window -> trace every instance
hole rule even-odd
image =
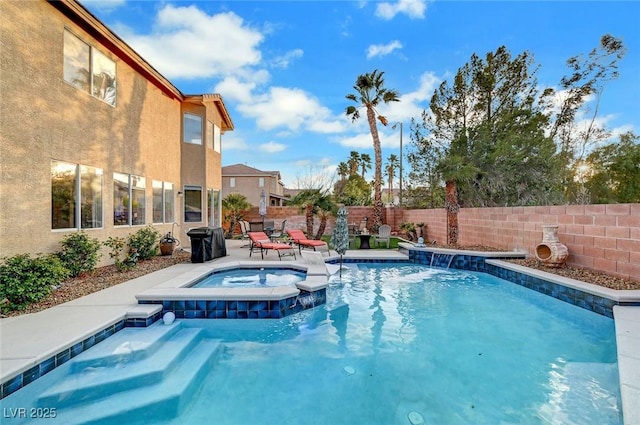
[[[154,180],[152,183],[153,191],[153,223],[173,223],[174,202],[173,185],[172,183],[163,182]]]
[[[220,153],[221,151],[221,132],[220,128],[216,125],[214,125],[214,140],[213,138],[214,145],[213,147],[214,151]]]
[[[185,143],[196,144],[202,144],[202,117],[188,113],[185,113],[183,123],[183,140]]]
[[[102,100],[110,105],[115,106],[116,100],[116,64],[103,53],[85,43],[69,31],[64,31],[64,57],[63,76],[64,80],[79,89],[91,94],[95,97]]]
[[[259,187],[264,187],[264,179],[265,178],[261,177],[259,179]]]
[[[202,222],[202,188],[199,186],[184,186],[184,222]]]
[[[208,213],[209,227],[221,227],[221,203],[220,190],[208,189],[207,199],[208,207]]]
[[[231,177],[229,181],[229,187],[234,188],[236,187],[236,179],[233,177]]]
[[[80,229],[99,228],[103,226],[102,197],[102,170],[97,168],[58,161],[52,161],[51,170],[52,205],[52,229]]]
[[[145,182],[145,178],[132,175],[118,173],[114,173],[113,177],[114,191],[113,201],[114,203],[114,226],[129,225],[141,225],[145,224],[145,212],[146,214],[145,197],[146,187]]]

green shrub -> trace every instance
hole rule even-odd
[[[131,269],[135,267],[137,263],[138,256],[136,252],[129,251],[129,253],[126,258],[122,261],[122,252],[126,245],[126,241],[124,238],[114,237],[109,237],[103,244],[110,249],[109,255],[112,260],[113,258],[115,266],[121,271],[126,271]]]
[[[53,287],[58,285],[69,276],[69,271],[57,256],[53,254],[32,258],[27,254],[21,254],[8,258],[4,258],[0,268],[0,301],[5,300],[2,309],[14,310],[23,308],[29,304],[43,300],[50,294]]]
[[[85,272],[90,272],[95,269],[100,258],[99,251],[102,245],[96,238],[92,238],[84,231],[68,234],[61,242],[62,250],[57,254],[63,264],[69,271],[73,278]]]
[[[139,259],[143,260],[152,258],[158,255],[158,244],[161,234],[149,224],[148,226],[142,228],[135,233],[129,236],[128,241],[130,253],[136,253]]]

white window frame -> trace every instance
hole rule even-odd
[[[64,161],[51,160],[51,170],[52,174],[51,178],[52,198],[51,225],[53,231],[99,229],[104,228],[104,207],[103,203],[104,183],[103,170],[99,168],[80,164],[69,163]],[[74,174],[72,202],[73,212],[72,227],[53,227],[54,223],[54,199],[53,188],[54,168],[57,167],[61,172],[63,168]],[[84,224],[82,218],[89,207],[91,214],[91,227]],[[97,182],[92,180],[87,181],[84,177],[86,174],[97,176]],[[93,202],[85,202],[85,198],[88,199]],[[86,197],[87,193],[94,196]],[[84,186],[89,184],[89,188]]]
[[[117,89],[117,71],[116,62],[112,60],[103,52],[90,45],[66,28],[64,32],[63,51],[63,80],[75,87],[87,93],[113,107],[116,107]],[[84,82],[77,77],[81,76],[79,71],[83,71],[87,73],[87,77]],[[76,49],[79,47],[85,47],[87,52],[81,52]]]
[[[199,115],[187,112],[184,112],[183,117],[183,142],[189,144],[202,145],[203,141],[203,118]],[[199,127],[199,139],[191,136],[197,136],[195,129],[194,121],[198,121]],[[194,134],[189,134],[192,132]]]

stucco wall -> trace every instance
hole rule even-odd
[[[152,223],[151,179],[180,184],[180,102],[171,99],[133,70],[128,64],[117,58],[80,28],[72,23],[45,1],[0,2],[0,90],[2,94],[0,136],[1,171],[0,176],[0,256],[53,251],[59,249],[59,240],[69,232],[51,230],[51,160],[57,160],[101,168],[104,172],[103,195],[104,229],[88,230],[89,234],[103,241],[109,236],[127,236],[139,227],[113,227],[113,172],[139,175],[147,179],[146,206],[146,222]],[[63,78],[63,36],[65,27],[115,61],[117,70],[117,106],[113,107],[65,82]],[[158,226],[161,231],[169,230],[169,226]],[[179,210],[176,202],[176,217]]]

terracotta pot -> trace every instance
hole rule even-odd
[[[542,242],[535,249],[536,258],[545,265],[551,267],[559,267],[564,265],[569,254],[568,249],[564,244],[560,243],[557,234],[558,226],[552,225],[554,226],[542,226],[543,234]]]
[[[176,245],[175,243],[170,243],[164,242],[159,244],[161,253],[161,255],[165,256],[168,255],[172,255]]]

